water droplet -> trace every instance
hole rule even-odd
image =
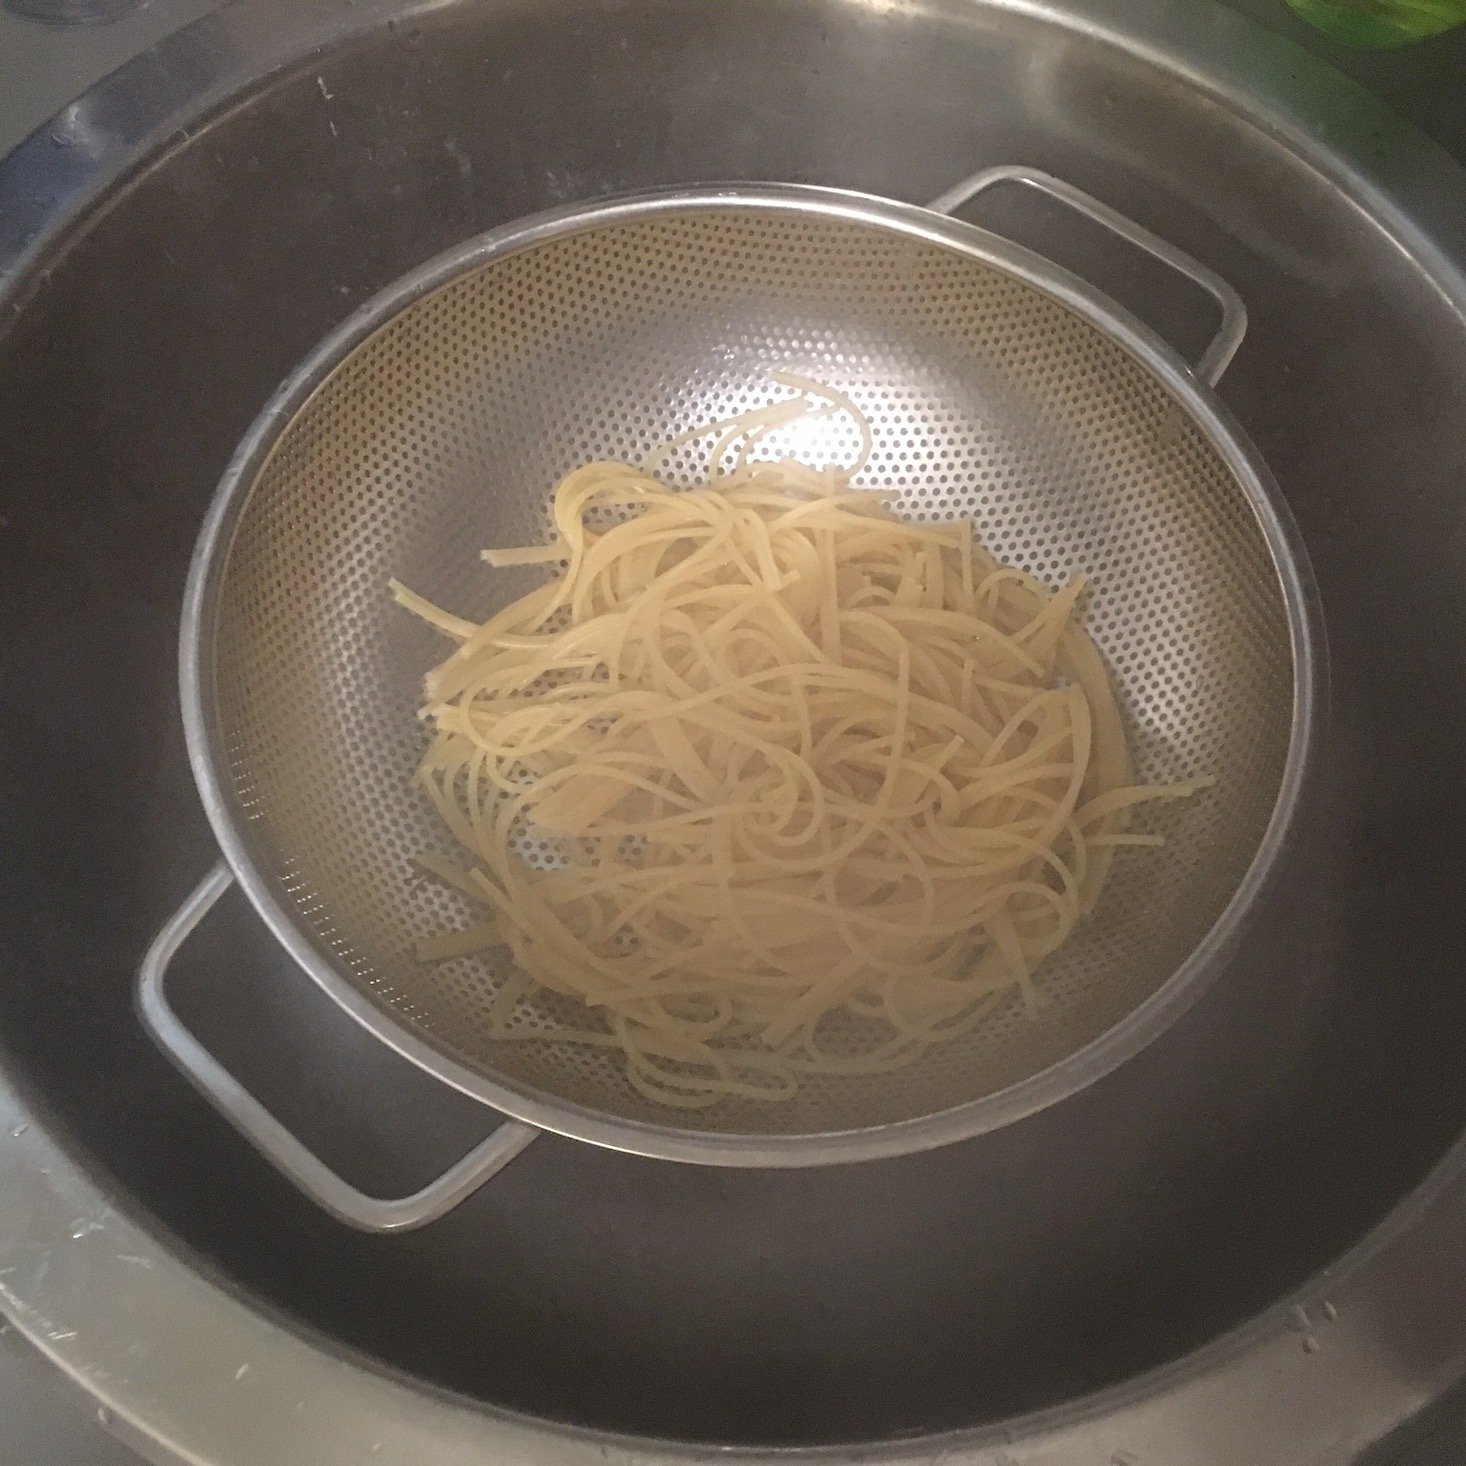
[[[98,1406],[95,1413],[98,1423],[104,1427],[110,1427],[112,1420],[112,1416],[110,1411],[104,1406]]]
[[[1303,1349],[1306,1354],[1314,1354],[1318,1352],[1321,1346],[1318,1339],[1311,1334],[1304,1337],[1302,1344]]]
[[[18,1138],[24,1135],[28,1130],[29,1126],[23,1123],[15,1126],[11,1129],[10,1134],[12,1138]]]
[[[1326,1319],[1331,1322],[1337,1320],[1340,1311],[1332,1301],[1326,1300],[1322,1303],[1322,1310]]]
[[[243,1380],[249,1369],[249,1365],[247,1362],[240,1365],[234,1373],[234,1379],[237,1381]]]

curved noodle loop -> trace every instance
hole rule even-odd
[[[1197,785],[1134,788],[1123,727],[1100,656],[1079,624],[1082,581],[1054,593],[985,553],[966,524],[903,524],[882,494],[850,487],[870,450],[865,421],[844,397],[784,373],[797,397],[677,440],[713,439],[706,488],[671,490],[644,467],[598,461],[569,474],[555,490],[553,544],[484,553],[490,565],[541,564],[565,568],[481,625],[444,612],[394,582],[397,599],[458,644],[425,680],[432,741],[418,777],[466,857],[463,866],[425,856],[424,868],[483,906],[487,920],[422,946],[425,961],[507,944],[516,967],[495,1002],[503,1035],[623,1049],[630,1081],[647,1096],[677,1107],[790,1095],[807,1075],[891,1071],[977,1023],[997,1000],[1016,991],[1037,1011],[1032,972],[1094,904],[1116,844],[1160,842],[1124,829],[1137,801],[1190,794]],[[849,413],[867,443],[854,465],[821,469],[753,456],[760,439],[801,415]],[[577,1000],[586,1020],[545,1033],[507,1027],[517,1002],[544,989]],[[552,868],[533,869],[518,851],[536,837],[557,852]]]

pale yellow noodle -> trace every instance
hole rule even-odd
[[[598,461],[569,474],[554,491],[552,543],[484,551],[491,566],[549,566],[553,577],[480,625],[444,611],[393,581],[396,600],[459,645],[427,678],[424,716],[434,731],[418,779],[462,852],[462,864],[424,855],[421,868],[483,908],[472,926],[424,942],[419,956],[435,962],[503,946],[513,965],[489,1011],[501,1037],[618,1049],[637,1091],[672,1107],[789,1098],[809,1077],[886,1073],[971,1029],[1008,994],[1039,1012],[1035,970],[1094,905],[1117,846],[1158,843],[1125,827],[1136,804],[1191,794],[1201,783],[1135,787],[1124,729],[1102,660],[1079,623],[1083,581],[1053,592],[978,546],[968,523],[904,524],[889,508],[893,494],[851,487],[873,452],[869,423],[847,396],[791,373],[774,374],[795,396],[679,436],[638,466]],[[808,416],[845,415],[862,443],[852,464],[815,466],[754,456],[774,433]],[[654,476],[672,449],[711,439],[705,488],[672,490]],[[573,1000],[586,1015],[577,1023],[516,1025],[517,1006],[548,992]],[[515,849],[526,835],[553,842],[559,868],[531,869]]]

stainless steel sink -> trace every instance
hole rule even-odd
[[[1466,185],[1450,161],[1326,69],[1213,8],[1143,0],[741,0],[512,0],[423,4],[237,0],[94,87],[0,166],[0,768],[0,922],[0,1305],[157,1459],[257,1462],[700,1459],[722,1447],[906,1460],[1197,1466],[1349,1461],[1466,1371],[1460,1133],[1466,1110],[1459,744],[1464,694],[1454,646],[1466,621],[1466,419]],[[1012,160],[1057,171],[1174,239],[1240,287],[1254,326],[1222,394],[1267,456],[1307,539],[1322,589],[1333,675],[1331,742],[1301,833],[1256,934],[1204,1004],[1142,1058],[1052,1112],[943,1153],[813,1174],[715,1173],[545,1141],[452,1217],[407,1238],[368,1240],[334,1226],[288,1190],[157,1057],[129,1009],[130,975],[152,931],[213,858],[181,748],[173,675],[178,593],[199,517],[235,440],[298,357],[367,294],[458,238],[549,203],[659,182],[790,178],[921,200],[985,163]],[[323,1011],[240,908],[221,907],[180,996],[226,1057],[363,1184],[407,1184],[491,1119],[436,1093]],[[1163,328],[1184,336],[1191,306],[1042,212],[988,219],[1082,265]]]

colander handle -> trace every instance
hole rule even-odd
[[[165,977],[170,963],[188,937],[234,881],[228,866],[222,861],[211,870],[158,933],[143,960],[138,973],[136,995],[142,1022],[170,1060],[206,1099],[287,1178],[328,1213],[349,1226],[371,1233],[401,1232],[417,1228],[445,1214],[495,1174],[543,1132],[533,1127],[507,1118],[487,1138],[435,1180],[409,1196],[378,1199],[351,1186],[325,1164],[243,1087],[186,1027],[166,997]]]
[[[1219,328],[1193,369],[1198,377],[1215,386],[1231,362],[1247,331],[1247,310],[1239,294],[1223,277],[1159,236],[1067,182],[1023,165],[1006,165],[986,169],[953,186],[927,205],[933,211],[949,215],[995,185],[1011,182],[1030,186],[1065,204],[1192,280],[1215,300],[1222,312]]]

